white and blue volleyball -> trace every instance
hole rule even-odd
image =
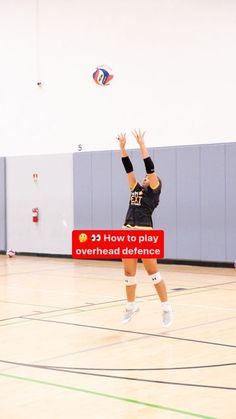
[[[96,83],[101,86],[106,86],[110,84],[110,83],[113,78],[112,70],[109,67],[105,66],[98,66],[93,73],[93,78]]]

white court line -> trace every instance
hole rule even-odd
[[[202,308],[207,309],[223,310],[226,311],[236,311],[236,308],[227,307],[211,306],[210,305],[190,304],[183,303],[183,304],[178,303],[174,303],[174,306],[181,306],[194,307]]]
[[[45,293],[43,294],[51,294],[49,293],[68,295],[84,295],[89,297],[94,296],[98,297],[96,298],[104,297],[114,299],[119,298],[119,296],[113,296],[101,294],[92,294],[89,292],[87,293],[71,291],[59,290],[52,290],[43,288],[37,288],[37,291],[41,291]],[[7,286],[7,288],[7,289],[20,290],[28,290],[35,291],[35,288],[33,287],[21,287],[23,286],[17,287],[11,286]],[[5,289],[6,287],[6,286],[0,286],[0,289]]]

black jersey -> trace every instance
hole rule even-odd
[[[143,188],[138,182],[131,193],[128,211],[127,212],[125,222],[125,226],[129,225],[134,226],[153,227],[152,216],[153,211],[157,207],[159,203],[159,199],[161,191],[161,181],[160,184],[157,188],[153,190],[150,186]]]

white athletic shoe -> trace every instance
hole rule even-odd
[[[162,326],[164,327],[168,327],[172,324],[173,318],[173,314],[172,309],[170,306],[169,309],[165,311],[166,310],[163,310],[162,315]]]
[[[128,323],[134,316],[139,310],[139,308],[136,304],[133,308],[127,308],[125,309],[122,321],[122,323]]]

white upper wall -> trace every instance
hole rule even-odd
[[[0,0],[0,46],[1,54],[0,79],[0,156],[54,153],[70,153],[76,151],[78,144],[82,144],[83,150],[117,149],[116,137],[117,133],[141,127],[147,131],[147,146],[162,146],[236,141],[235,111],[236,107],[236,0],[111,0],[16,0]],[[113,69],[114,79],[109,87],[98,87],[92,79],[94,67],[104,63]],[[129,147],[137,147],[130,136]],[[42,88],[37,86],[37,80],[42,82]]]

